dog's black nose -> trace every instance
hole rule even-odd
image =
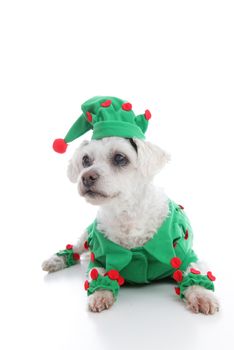
[[[96,172],[92,170],[89,170],[91,171],[87,171],[82,177],[82,179],[83,185],[87,188],[89,188],[94,185],[98,178],[99,178],[99,174]]]

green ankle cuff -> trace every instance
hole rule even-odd
[[[78,253],[74,253],[72,245],[67,245],[67,249],[59,251],[60,252],[56,253],[57,256],[61,256],[65,257],[66,268],[76,264],[80,259],[80,255]]]
[[[88,295],[94,294],[93,293],[97,290],[102,290],[104,289],[112,291],[113,294],[115,299],[117,299],[118,294],[120,287],[117,281],[118,280],[113,280],[111,279],[107,276],[98,275],[97,279],[93,280],[92,281],[88,283],[87,290]]]
[[[199,285],[206,288],[207,289],[214,291],[214,284],[212,280],[206,275],[189,273],[188,275],[183,278],[182,282],[178,284],[180,292],[180,297],[183,298],[184,298],[184,292],[189,286],[198,285]]]

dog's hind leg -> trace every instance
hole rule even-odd
[[[44,271],[51,272],[55,272],[62,269],[66,268],[75,264],[79,261],[80,256],[87,248],[87,240],[88,234],[86,230],[81,236],[78,241],[75,245],[72,245],[68,244],[65,249],[53,255],[42,263],[42,268]]]

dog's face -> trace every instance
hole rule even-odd
[[[168,155],[156,146],[138,139],[126,139],[118,137],[110,137],[99,140],[84,141],[75,152],[69,164],[67,173],[69,178],[73,183],[77,183],[79,193],[89,202],[93,204],[100,205],[119,198],[126,199],[146,183],[150,182],[155,174],[164,166],[168,159]]]

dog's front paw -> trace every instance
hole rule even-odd
[[[209,314],[213,314],[218,311],[219,311],[219,303],[217,299],[214,294],[214,292],[205,288],[201,286],[195,286],[197,285],[188,287],[184,293],[185,297],[185,301],[188,309],[195,313],[199,313],[200,312],[207,315]]]
[[[42,263],[42,269],[45,271],[50,272],[54,272],[65,268],[66,266],[64,258],[61,256],[54,255],[49,259],[47,260]]]
[[[108,290],[99,290],[90,295],[89,297],[88,306],[89,304],[89,309],[94,312],[100,312],[111,307],[114,303],[115,300],[112,292]]]

